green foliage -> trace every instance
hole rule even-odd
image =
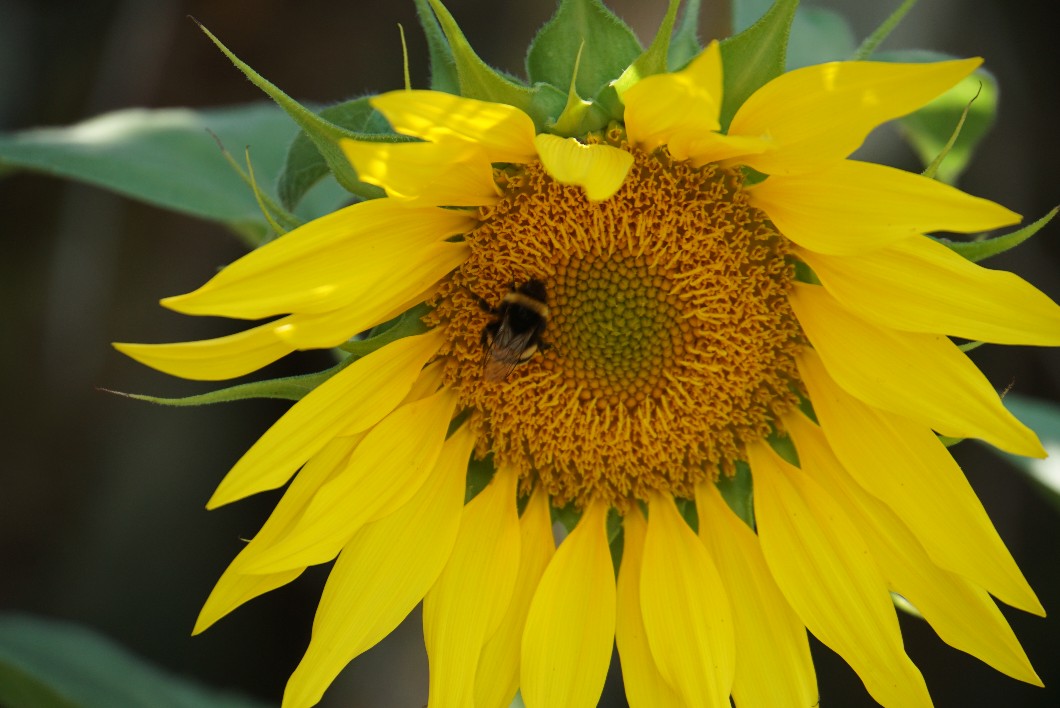
[[[698,36],[698,29],[701,0],[688,0],[684,5],[678,25],[670,43],[668,55],[668,66],[671,71],[675,71],[683,67],[703,49]]]
[[[670,42],[676,18],[680,0],[670,0],[667,11],[650,46],[625,69],[620,77],[613,82],[614,89],[620,92],[642,78],[667,71]]]
[[[531,88],[491,68],[475,53],[453,17],[439,0],[428,0],[448,43],[453,57],[460,96],[511,105],[522,110],[530,116],[539,130],[550,123],[553,118],[561,113],[566,102],[566,95],[563,90],[544,84],[539,84]]]
[[[739,33],[722,41],[721,48],[724,69],[723,100],[721,111],[721,122],[723,129],[727,128],[736,111],[754,91],[784,71],[788,39],[798,2],[794,0],[777,0],[770,9],[755,22]],[[734,16],[738,17],[739,4],[734,3]]]
[[[626,70],[643,51],[639,41],[633,31],[598,0],[562,0],[554,16],[544,25],[531,42],[526,59],[527,72],[531,83],[550,85],[565,91],[572,81],[578,96],[603,104],[607,112],[614,118],[621,118],[621,107],[610,84]],[[576,77],[575,67],[581,54]]]
[[[939,237],[934,238],[970,261],[977,262],[1012,249],[1028,239],[1039,231],[1055,217],[1060,207],[1054,207],[1049,213],[1034,222],[1022,228],[1004,235],[970,241],[955,241]]]
[[[16,615],[0,617],[0,705],[40,708],[225,708],[263,708],[263,704],[203,686],[167,673],[143,661],[109,640],[81,627],[60,622]]]
[[[917,2],[917,0],[904,0],[902,4],[868,37],[863,41],[854,54],[852,58],[856,60],[864,60],[870,58],[874,53],[876,48],[885,40]]]
[[[203,110],[173,109],[155,110],[129,109],[102,115],[69,127],[34,129],[0,136],[0,166],[32,170],[87,183],[165,208],[222,223],[244,235],[251,244],[261,241],[268,229],[252,191],[243,184],[239,175],[228,164],[217,143],[250,147],[258,174],[271,179],[279,173],[284,159],[284,148],[298,131],[280,109],[267,104],[256,104],[235,108]],[[299,212],[313,218],[334,208],[338,200],[338,189],[314,190]]]
[[[1006,408],[1036,433],[1051,457],[1045,459],[1027,458],[1000,451],[989,445],[985,447],[1009,462],[1027,476],[1042,495],[1060,511],[1060,424],[1060,406],[1053,402],[1012,393],[1008,393],[1003,399]]]
[[[172,398],[119,392],[103,389],[108,392],[125,397],[166,406],[179,407],[197,406],[251,399],[277,399],[297,401],[359,357],[351,356],[339,364],[326,370],[314,373],[240,384],[218,390],[192,396]]]
[[[300,132],[288,148],[286,159],[277,187],[281,202],[289,209],[294,208],[311,188],[330,173],[328,161],[306,132]],[[369,97],[362,97],[325,108],[318,113],[319,117],[335,125],[377,141],[406,139],[395,134],[383,116],[368,104]],[[362,197],[370,199],[384,196],[383,190],[373,185],[359,183]]]
[[[414,0],[419,21],[428,43],[431,89],[453,94],[459,94],[459,83],[455,58],[448,42],[431,8],[428,0]]]

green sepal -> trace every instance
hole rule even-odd
[[[865,39],[852,56],[852,60],[866,60],[874,54],[875,50],[897,27],[904,17],[912,8],[918,0],[904,0],[902,4],[890,15]]]
[[[598,0],[561,0],[555,14],[539,31],[530,43],[526,59],[527,76],[532,84],[546,84],[565,91],[573,79],[578,96],[594,99],[608,88],[612,81],[619,77],[643,51],[634,31]],[[582,62],[575,76],[575,69],[580,51]]]
[[[797,0],[777,0],[770,9],[757,21],[739,33],[722,41],[720,46],[723,65],[723,97],[720,120],[723,130],[727,128],[738,108],[759,88],[783,72],[791,27],[798,4]]]
[[[735,473],[731,476],[721,475],[715,483],[724,500],[732,511],[752,529],[756,529],[753,500],[753,483],[751,471],[749,465],[743,461],[735,461]]]
[[[582,99],[577,93],[575,83],[582,50],[579,50],[578,60],[576,60],[575,69],[568,92],[567,103],[562,112],[550,129],[551,133],[566,137],[577,137],[602,128],[609,122],[607,113],[603,111],[599,105]]]
[[[699,40],[698,29],[701,4],[701,0],[690,0],[685,3],[675,32],[670,42],[667,61],[669,71],[675,71],[681,69],[702,51],[703,47]]]
[[[694,532],[698,533],[699,524],[698,511],[694,500],[676,497],[674,499],[676,508],[686,523]]]
[[[277,185],[277,190],[282,203],[289,209],[296,207],[307,191],[330,173],[328,161],[306,132],[300,132],[289,146],[285,164]],[[369,105],[369,97],[362,97],[324,108],[318,114],[320,118],[374,141],[402,141],[411,139],[394,133],[386,119]],[[385,192],[380,187],[359,182],[359,195],[367,200],[384,196]]]
[[[439,0],[428,0],[447,41],[453,56],[460,96],[510,105],[528,114],[539,131],[561,112],[566,102],[566,96],[563,91],[554,87],[530,87],[490,67],[475,53],[454,18]]]
[[[900,119],[899,123],[903,136],[926,167],[935,166],[934,178],[952,185],[969,164],[979,143],[996,121],[999,91],[996,80],[989,71],[979,68],[942,95],[919,110]],[[953,56],[921,50],[907,51],[881,53],[874,58],[884,61],[921,63],[951,60]]]
[[[1019,245],[1037,233],[1055,217],[1060,207],[1055,207],[1045,215],[1034,222],[1015,231],[995,237],[969,241],[955,241],[941,237],[931,237],[941,243],[970,261],[977,262],[1007,251]]]
[[[801,467],[800,460],[797,449],[789,436],[779,434],[773,431],[767,439],[768,444],[783,460],[796,467]]]
[[[357,359],[359,357],[351,356],[334,367],[315,373],[245,383],[206,393],[184,397],[171,398],[121,392],[105,389],[100,390],[127,398],[173,407],[182,407],[208,405],[250,399],[276,399],[297,401]]]
[[[448,42],[433,12],[430,7],[429,0],[414,0],[418,18],[428,44],[430,74],[430,86],[432,90],[454,94],[458,94],[460,89],[455,58]]]
[[[399,138],[384,135],[356,133],[326,120],[288,96],[273,84],[262,77],[221,43],[212,33],[200,24],[200,28],[207,36],[251,82],[276,102],[299,126],[320,152],[338,183],[350,193],[366,198],[378,197],[378,192],[361,182],[339,146],[339,141],[345,138],[365,141],[392,142]]]
[[[634,60],[612,84],[616,91],[620,93],[637,82],[641,79],[652,75],[666,72],[671,38],[676,18],[680,0],[670,0],[667,11],[653,40],[649,47]]]
[[[432,309],[423,303],[408,310],[397,317],[389,321],[372,328],[365,337],[358,339],[352,339],[337,348],[351,354],[358,358],[365,356],[392,342],[405,337],[421,334],[428,330],[422,319]]]
[[[13,707],[52,708],[141,708],[145,706],[172,708],[264,708],[264,704],[226,690],[217,689],[171,673],[153,665],[109,639],[87,628],[67,622],[15,614],[0,616],[0,705]]]
[[[574,529],[582,515],[582,511],[572,502],[568,502],[564,507],[552,507],[551,512],[551,516],[553,523],[560,522],[569,534]]]
[[[244,152],[247,166],[246,179],[253,193],[263,216],[269,224],[276,236],[282,235],[300,226],[304,223],[291,213],[281,207],[266,193],[259,188],[251,159],[249,147]]]

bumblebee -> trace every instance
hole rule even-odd
[[[491,307],[484,301],[480,300],[480,305],[495,318],[482,331],[482,342],[486,352],[483,363],[483,376],[488,381],[500,381],[506,379],[518,364],[528,361],[538,350],[546,347],[541,338],[549,316],[544,282],[533,279],[522,285],[513,287],[496,307]]]

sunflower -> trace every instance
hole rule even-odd
[[[721,132],[722,58],[713,43],[680,71],[656,74],[620,86],[623,120],[572,138],[542,131],[517,107],[433,91],[402,90],[373,97],[371,103],[408,142],[345,141],[342,148],[361,180],[386,192],[302,226],[224,268],[198,290],[162,302],[180,313],[269,321],[220,340],[116,347],[144,364],[177,376],[215,381],[252,372],[295,350],[336,347],[395,318],[416,328],[345,365],[288,410],[230,470],[207,505],[212,508],[290,483],[269,519],[223,574],[201,612],[196,633],[252,598],[289,582],[310,566],[333,561],[307,651],[287,685],[283,706],[312,706],[346,664],[384,638],[422,600],[432,706],[507,706],[518,689],[530,708],[596,705],[616,641],[631,706],[775,706],[812,706],[819,700],[807,631],[847,660],[874,699],[885,706],[931,706],[924,679],[905,652],[891,593],[907,599],[947,643],[1024,682],[1041,683],[993,599],[1041,616],[1043,610],[939,436],[977,438],[1016,455],[1045,456],[1036,435],[1008,413],[992,386],[949,337],[1009,344],[1060,345],[1060,308],[1021,278],[972,264],[926,233],[977,232],[1017,223],[1018,214],[929,178],[848,158],[873,128],[927,104],[979,66],[975,59],[922,64],[834,62],[784,73],[752,93]],[[753,480],[753,515],[733,501],[732,482]],[[469,467],[491,471],[488,483],[467,493]],[[573,528],[557,547],[552,529],[556,517]]]

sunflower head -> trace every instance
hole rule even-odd
[[[346,663],[378,642],[422,599],[432,706],[507,706],[518,689],[529,707],[596,705],[615,641],[631,706],[811,705],[818,699],[807,631],[848,660],[874,699],[887,706],[930,706],[925,681],[904,651],[891,593],[906,598],[947,642],[1024,681],[1041,683],[990,597],[1039,615],[1043,610],[938,436],[973,437],[1018,455],[1044,455],[1036,436],[1005,409],[993,387],[950,337],[1011,344],[1060,345],[1060,308],[1020,277],[976,266],[930,234],[979,232],[1016,223],[1018,214],[927,177],[849,158],[876,126],[921,108],[977,69],[979,59],[927,63],[833,62],[781,73],[785,38],[791,17],[783,2],[742,35],[693,49],[695,12],[687,12],[672,44],[677,2],[647,49],[598,2],[565,1],[531,46],[526,84],[494,72],[475,55],[441,2],[431,0],[425,29],[437,57],[435,90],[399,90],[364,99],[393,132],[366,136],[294,111],[344,185],[367,199],[305,224],[223,269],[201,288],[163,303],[184,313],[268,320],[237,335],[204,342],[118,347],[151,367],[190,378],[221,379],[248,373],[297,349],[337,348],[346,353],[242,458],[218,486],[211,507],[290,483],[266,524],[230,565],[203,609],[197,632],[250,598],[288,582],[309,566],[334,560],[307,652],[288,684],[284,706],[312,705]],[[571,532],[556,548],[552,520]],[[240,64],[268,92],[279,91]]]

